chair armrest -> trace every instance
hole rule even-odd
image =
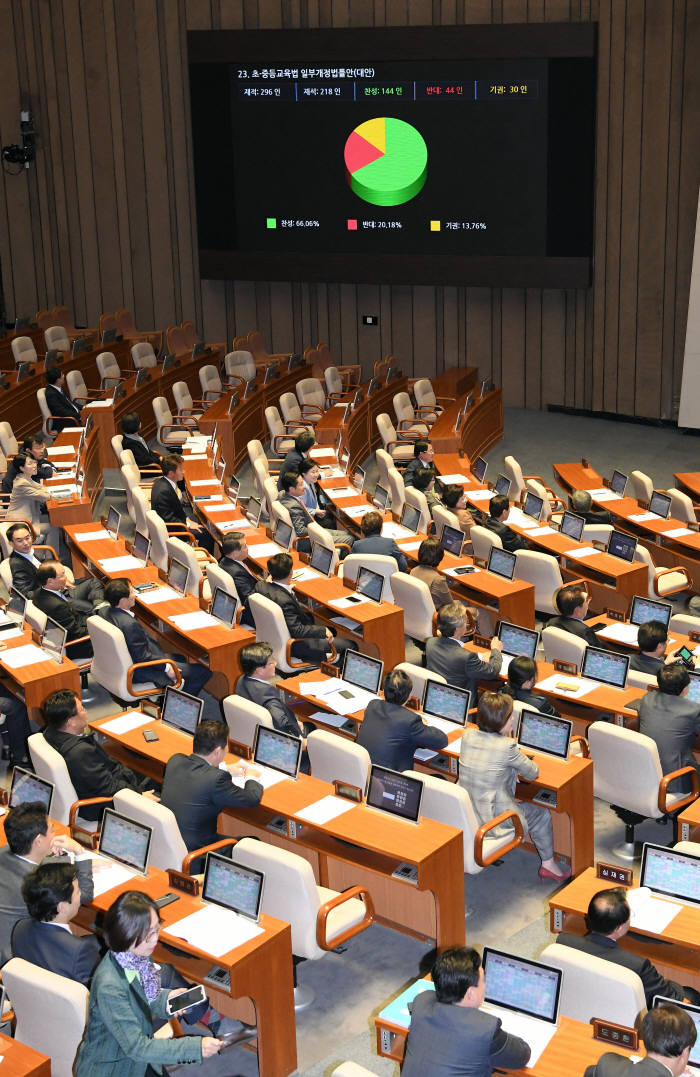
[[[133,683],[134,670],[157,666],[169,665],[173,670],[176,676],[173,687],[179,688],[183,682],[182,675],[177,665],[172,659],[164,658],[165,659],[153,660],[132,664],[127,671],[127,689],[130,694],[138,698],[153,694],[153,689],[139,691],[134,688]]]
[[[584,737],[580,736],[572,736],[570,742],[570,746],[575,744],[580,746],[581,756],[586,759],[590,758],[590,752],[588,743]]]
[[[75,833],[79,833],[86,834],[90,839],[91,844],[95,833],[77,824],[76,819],[81,807],[97,804],[110,804],[114,801],[112,797],[95,797],[78,800],[72,804],[69,810],[69,830],[72,837]]]
[[[66,649],[77,644],[90,641],[90,635],[85,635],[74,639],[66,641],[65,647]]]
[[[524,475],[522,476],[524,483],[528,480],[533,480],[537,481],[546,488],[546,483],[542,476],[536,475]]]
[[[436,416],[444,410],[436,404],[435,406],[427,405],[416,405],[415,411],[418,415],[438,417]]]
[[[327,392],[327,400],[329,405],[333,405],[336,403],[341,401],[342,397],[346,395],[347,391],[346,389],[341,392]]]
[[[664,576],[673,573],[681,574],[685,579],[685,587],[679,588],[679,590],[683,590],[687,587],[691,587],[691,582],[688,577],[686,569],[681,566],[670,566],[672,567],[663,568],[659,570],[655,570],[653,585],[655,594],[659,597],[663,597],[658,589],[658,581]]]
[[[195,541],[194,537],[190,531],[184,528],[179,524],[170,524],[166,523],[166,527],[169,536],[180,538],[191,545],[195,545]]]
[[[476,833],[474,843],[474,859],[481,866],[487,866],[513,849],[523,841],[524,832],[521,820],[516,811],[510,810],[504,812],[480,826]],[[483,843],[487,833],[510,818],[513,822],[515,831],[514,838],[505,845],[501,846],[485,859],[483,853]]]
[[[340,893],[320,906],[317,916],[316,933],[316,940],[319,947],[326,951],[332,950],[368,927],[375,920],[375,910],[370,892],[363,886],[356,885]],[[327,920],[331,911],[350,900],[360,898],[365,904],[365,914],[362,920],[339,935],[334,937],[331,944],[327,937]]]
[[[211,403],[210,397],[215,397],[228,396],[231,389],[225,389],[219,390],[209,389],[204,392],[204,400],[207,404]]]
[[[180,420],[184,424],[184,419],[193,418],[195,421],[201,417],[203,408],[198,408],[194,407],[192,408],[183,408],[178,410],[175,415],[176,419]],[[207,408],[207,401],[202,402],[204,408]],[[199,401],[192,403],[200,403]]]
[[[563,499],[556,495],[552,489],[546,486],[544,487],[552,506],[552,511],[566,511],[567,506]]]
[[[231,374],[225,374],[224,376],[229,390],[234,389],[245,389],[247,383],[246,379],[239,375]]]
[[[182,865],[182,872],[189,875],[192,862],[209,852],[228,847],[232,847],[236,845],[239,839],[237,838],[227,838],[204,846],[188,853],[183,860]]]
[[[428,433],[430,429],[430,424],[423,420],[417,419],[412,420],[402,419],[397,422],[397,431],[400,435],[407,431],[411,432],[417,426],[424,426]]]
[[[53,560],[58,560],[58,556],[54,548],[47,544],[36,544],[33,548],[36,550],[49,550],[53,556]]]
[[[287,664],[291,667],[297,668],[301,671],[307,671],[316,668],[315,664],[305,662],[294,658],[291,654],[291,648],[294,642],[298,642],[296,638],[291,638],[287,641],[286,650],[286,658]],[[332,663],[337,656],[337,652],[332,641],[327,641],[327,646],[331,651],[331,657],[324,660]]]
[[[661,812],[666,813],[670,811],[674,813],[692,803],[700,794],[700,781],[696,769],[691,766],[686,766],[663,776],[659,786],[658,807]],[[680,800],[675,802],[670,806],[666,804],[669,783],[683,776],[691,777],[692,791]]]
[[[57,421],[67,420],[73,425],[77,424],[74,416],[58,416],[50,415],[45,421],[45,425],[47,428],[52,424]],[[59,433],[60,431],[55,432]],[[47,430],[47,432],[51,432]]]
[[[324,411],[322,407],[318,405],[305,403],[300,403],[300,410],[304,419],[310,417],[313,421],[318,422],[322,418]],[[316,416],[314,419],[314,412]]]
[[[286,442],[290,449],[294,444],[294,437],[289,434],[279,434],[274,436],[272,446],[274,452],[277,453],[286,452],[282,444]]]

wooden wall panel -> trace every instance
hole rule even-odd
[[[408,375],[431,374],[457,362],[473,365],[503,384],[505,401],[537,409],[552,403],[661,418],[673,417],[680,385],[700,159],[700,69],[700,6],[693,0],[101,0],[0,0],[0,138],[3,144],[19,140],[19,103],[30,100],[39,132],[37,163],[17,176],[0,173],[0,261],[9,318],[66,301],[80,321],[95,325],[102,311],[126,305],[145,329],[192,317],[208,338],[229,340],[259,327],[270,350],[299,350],[324,338],[342,363],[360,361],[367,375],[377,359],[394,352]],[[187,29],[278,28],[579,21],[599,19],[599,57],[594,281],[589,291],[230,281],[199,280],[186,62]],[[379,314],[379,327],[362,327],[363,313]]]

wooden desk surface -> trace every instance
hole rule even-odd
[[[49,1058],[31,1048],[17,1040],[0,1034],[0,1054],[2,1058],[1,1069],[3,1077],[50,1077],[51,1070]]]
[[[456,423],[460,409],[465,403],[466,395],[457,397],[452,405],[445,409],[431,428],[430,439],[436,454],[453,454],[461,451],[469,459],[473,459],[487,451],[502,439],[504,430],[503,418],[502,392],[500,387],[492,390],[484,397],[479,397],[462,418],[459,429],[455,430]]]

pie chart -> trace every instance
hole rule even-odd
[[[421,191],[427,178],[427,146],[420,132],[410,124],[397,118],[381,117],[365,121],[353,130],[345,142],[344,157],[347,180],[353,192],[366,202],[379,206],[396,206],[409,201]]]

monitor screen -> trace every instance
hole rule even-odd
[[[440,544],[444,550],[456,556],[460,556],[465,539],[465,535],[460,529],[444,524],[440,537]]]
[[[238,406],[239,402],[239,391],[234,391],[231,396],[229,400],[228,409],[228,414],[231,415],[232,411]]]
[[[41,647],[59,658],[62,656],[67,637],[67,630],[47,616],[45,627],[41,637]]]
[[[495,494],[508,497],[509,495],[511,484],[511,480],[506,476],[502,474],[499,474],[494,485]]]
[[[263,872],[237,864],[227,857],[211,852],[207,854],[202,893],[202,899],[223,907],[257,922],[260,914],[264,877]]]
[[[293,531],[291,526],[284,521],[278,519],[274,534],[274,541],[288,551],[292,538]]]
[[[148,560],[150,549],[150,541],[146,535],[138,531],[135,531],[132,546],[132,555],[145,564]]]
[[[627,480],[627,475],[617,470],[614,470],[610,483],[610,488],[612,491],[620,496],[624,496]]]
[[[262,510],[261,501],[254,497],[250,497],[247,503],[245,512],[247,517],[254,527],[257,527]]]
[[[525,656],[534,660],[539,640],[539,631],[527,629],[505,621],[500,621],[498,631],[498,637],[501,642],[504,654],[515,656]]]
[[[655,893],[700,904],[700,856],[645,842],[643,847],[639,885],[648,887]]]
[[[302,740],[289,734],[273,729],[258,725],[255,734],[253,757],[256,763],[282,772],[292,779],[296,779],[301,758]]]
[[[216,587],[213,598],[210,613],[227,626],[231,627],[235,618],[237,607],[237,601],[235,597],[220,587]]]
[[[420,521],[420,513],[418,509],[411,505],[405,502],[400,519],[400,525],[417,534]]]
[[[120,525],[121,515],[114,507],[110,507],[108,513],[106,523],[106,529],[114,540],[118,537]]]
[[[197,724],[199,723],[204,704],[203,700],[178,689],[168,686],[165,690],[165,694],[161,712],[161,720],[167,724],[192,735],[194,734]]]
[[[355,650],[347,650],[345,654],[342,677],[346,681],[354,685],[374,694],[378,694],[383,668],[383,661],[371,657]]]
[[[605,650],[588,646],[585,652],[581,672],[581,676],[606,683],[614,687],[621,688],[625,687],[629,662],[629,656],[615,653]]]
[[[333,559],[334,555],[334,551],[318,542],[313,542],[312,551],[310,561],[310,567],[327,576],[330,576]]]
[[[484,998],[491,1004],[505,1007],[551,1023],[556,1023],[557,1019],[562,977],[562,971],[539,963],[485,947],[483,951],[483,963],[486,989]]]
[[[523,708],[521,713],[518,736],[518,743],[521,747],[566,759],[568,755],[572,726],[572,722],[567,719],[549,715]]]
[[[687,697],[685,697],[694,703],[700,705],[700,672],[695,673],[688,670],[688,673],[690,680]]]
[[[365,567],[360,567],[356,582],[356,592],[365,596],[378,603],[382,601],[382,594],[384,583],[384,579],[383,575]]]
[[[685,1011],[693,1022],[696,1032],[696,1040],[690,1051],[688,1061],[690,1067],[692,1067],[688,1072],[694,1075],[700,1072],[700,1008],[689,1003],[660,995],[654,995],[652,1002],[652,1007],[671,1005],[679,1007]]]
[[[582,534],[585,523],[585,519],[571,512],[567,511],[563,513],[561,520],[560,532],[570,538],[578,542],[581,541]]]
[[[426,680],[421,710],[426,714],[448,720],[464,726],[466,722],[471,703],[471,693],[466,690],[431,679]]]
[[[665,519],[669,517],[671,506],[671,498],[666,494],[658,491],[654,491],[650,500],[649,507],[649,511]]]
[[[189,567],[175,558],[171,558],[168,576],[168,584],[175,590],[182,594],[186,593],[189,574]]]
[[[464,408],[460,408],[457,414],[457,417],[455,421],[454,430],[455,434],[458,433],[461,425],[462,417],[464,411],[468,405],[467,403]]]
[[[118,813],[107,807],[103,815],[99,843],[99,852],[132,868],[142,874],[146,874],[152,832],[152,828]]]
[[[373,504],[379,511],[384,512],[386,509],[389,497],[389,491],[379,484],[377,484],[372,501]]]
[[[619,531],[613,530],[610,536],[607,552],[612,555],[631,563],[633,561],[636,547],[636,540],[631,536]]]
[[[671,603],[653,600],[643,596],[634,596],[629,619],[631,624],[640,625],[653,620],[662,622],[668,628],[673,607]]]
[[[19,804],[31,802],[40,802],[45,808],[49,816],[54,787],[53,783],[42,778],[16,765],[13,770],[9,799],[10,808]]]
[[[8,602],[5,609],[6,614],[12,618],[19,625],[23,624],[24,620],[27,602],[27,598],[13,587],[11,590]]]
[[[238,499],[240,488],[240,481],[234,474],[230,478],[228,486],[228,495],[231,499],[233,504],[235,505]]]
[[[353,469],[352,484],[360,494],[363,490],[366,476],[365,470],[361,467],[357,466]]]
[[[515,555],[509,552],[493,546],[490,551],[488,563],[488,571],[499,575],[509,580],[513,579],[516,560]]]
[[[414,823],[418,822],[424,785],[422,781],[393,770],[376,765],[371,765],[368,781],[366,801],[369,806]]]
[[[523,513],[533,518],[538,521],[540,520],[545,500],[532,492],[528,492],[523,506]]]
[[[472,473],[478,482],[483,482],[487,469],[488,465],[486,460],[479,456],[472,465],[471,468]]]

